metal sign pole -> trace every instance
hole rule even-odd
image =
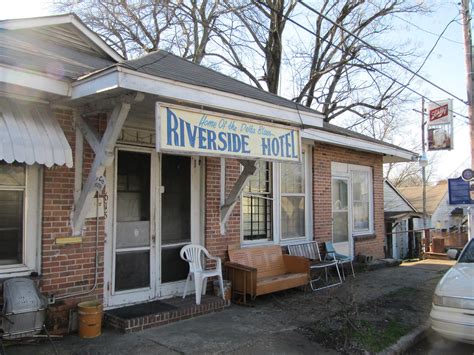
[[[426,168],[424,163],[422,166],[422,185],[423,193],[422,191],[423,215],[423,227],[424,231],[427,227],[426,226]],[[422,97],[421,118],[422,143],[422,156],[424,157],[426,156],[425,143],[425,119],[424,121],[425,104],[424,97]]]

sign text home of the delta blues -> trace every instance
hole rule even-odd
[[[188,109],[183,109],[157,104],[157,113],[159,112],[157,123],[160,128],[160,137],[157,149],[167,152],[178,152],[194,154],[252,158],[258,158],[270,160],[299,161],[300,157],[300,131],[294,128],[254,121],[255,122],[240,120],[232,117]]]

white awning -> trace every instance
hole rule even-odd
[[[63,131],[47,105],[33,103],[25,104],[5,98],[0,98],[0,159],[9,163],[16,162],[31,164],[37,163],[50,167],[54,165],[65,165],[68,167],[73,167],[72,151]]]

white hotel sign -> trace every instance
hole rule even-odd
[[[157,144],[157,151],[180,153],[185,153],[201,155],[285,161],[299,161],[301,145],[299,129],[259,121],[245,120],[228,115],[183,108],[166,104],[156,103]]]

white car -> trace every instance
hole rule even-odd
[[[474,344],[474,239],[471,239],[466,245],[462,251],[456,264],[445,274],[436,287],[433,299],[432,309],[430,315],[432,329],[444,337],[453,340]],[[449,250],[447,255],[454,259],[457,251],[453,250]]]

